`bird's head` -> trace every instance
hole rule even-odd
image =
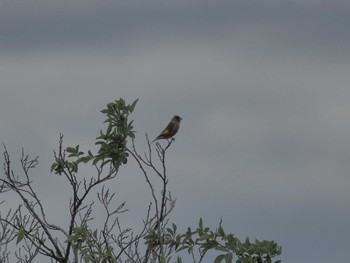
[[[183,119],[179,116],[177,115],[176,115],[172,118],[175,120],[179,122]]]

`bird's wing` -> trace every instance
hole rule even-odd
[[[170,122],[167,126],[161,133],[160,135],[163,135],[168,133],[174,129],[175,124],[174,122]]]

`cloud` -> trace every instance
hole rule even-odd
[[[348,14],[349,4],[339,2],[310,4],[293,1],[276,2],[272,1],[254,2],[232,1],[221,1],[215,4],[208,2],[188,2],[166,3],[151,2],[145,3],[131,3],[88,1],[83,4],[79,1],[71,2],[62,1],[58,2],[30,1],[26,3],[4,1],[0,13],[1,49],[9,51],[21,51],[43,49],[79,50],[86,47],[117,48],[121,50],[138,49],[139,46],[146,47],[150,45],[177,43],[184,41],[197,42],[213,42],[220,46],[237,46],[244,50],[251,52],[274,54],[299,53],[340,59],[349,52],[349,35],[346,31],[346,26],[349,22]]]

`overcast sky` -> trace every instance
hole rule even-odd
[[[168,170],[171,192],[177,203],[171,219],[181,227],[196,226],[200,216],[210,227],[215,227],[222,216],[226,232],[232,232],[243,238],[275,240],[283,247],[282,262],[303,263],[349,262],[350,184],[350,1],[296,1],[290,0],[250,1],[106,1],[94,0],[88,1],[0,0],[0,139],[6,144],[14,161],[19,158],[22,146],[29,154],[40,156],[40,165],[33,176],[37,181],[37,190],[54,213],[61,196],[65,196],[64,180],[49,173],[53,149],[57,147],[60,131],[65,135],[65,145],[80,145],[85,150],[92,147],[104,120],[100,110],[108,103],[121,97],[130,102],[139,98],[134,115],[139,151],[145,150],[145,131],[152,139],[161,131],[174,114],[179,114],[183,119],[180,130],[168,154]],[[144,212],[145,200],[151,200],[142,175],[138,173],[134,162],[130,162],[122,171],[114,187],[120,201],[126,200],[131,215]],[[53,220],[65,221],[60,215],[52,214]]]

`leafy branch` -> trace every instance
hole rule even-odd
[[[22,150],[20,161],[22,171],[18,174],[14,172],[9,153],[4,144],[4,175],[0,177],[0,206],[4,206],[14,195],[18,203],[17,207],[12,204],[10,209],[0,211],[0,263],[8,263],[14,258],[21,263],[28,263],[43,259],[52,262],[67,263],[71,262],[100,263],[156,263],[167,263],[174,259],[176,263],[187,262],[200,263],[208,259],[208,253],[215,256],[214,263],[229,262],[246,263],[278,263],[282,261],[273,259],[281,254],[281,248],[276,242],[263,240],[252,242],[247,238],[242,242],[233,234],[225,233],[220,220],[218,228],[214,230],[204,226],[202,218],[195,229],[188,227],[184,233],[179,233],[176,223],[169,225],[169,216],[175,207],[176,199],[172,197],[169,187],[167,164],[167,153],[174,141],[169,139],[164,145],[158,142],[151,144],[146,133],[146,152],[140,152],[136,147],[133,121],[129,120],[138,100],[128,105],[122,98],[110,103],[101,111],[106,117],[105,121],[106,125],[105,129],[101,129],[95,143],[98,148],[96,153],[90,150],[83,151],[79,145],[64,147],[62,134],[60,135],[58,149],[54,153],[54,162],[51,166],[51,172],[59,176],[66,182],[69,189],[67,205],[68,217],[68,224],[63,226],[53,224],[46,215],[46,209],[33,185],[30,173],[39,165],[38,157],[32,158]],[[109,181],[116,180],[121,166],[127,164],[129,160],[134,161],[143,177],[145,186],[149,191],[150,199],[144,215],[140,220],[141,227],[137,232],[130,227],[124,227],[120,219],[121,214],[128,212],[125,201],[118,204],[116,200],[116,192],[109,190]],[[81,168],[89,165],[93,173],[84,174]],[[9,246],[16,246],[11,258]],[[96,206],[103,209],[101,214],[96,212]],[[93,222],[98,222],[98,227],[92,228]]]

